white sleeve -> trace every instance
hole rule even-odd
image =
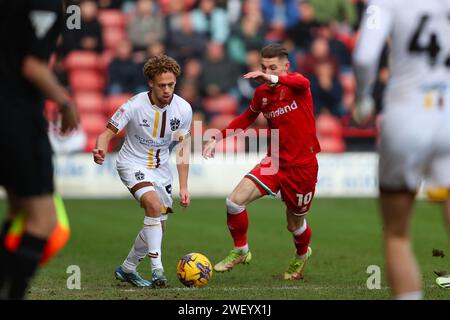
[[[119,107],[109,121],[108,126],[108,128],[112,129],[115,133],[117,133],[123,129],[128,123],[131,120],[132,116],[132,111],[133,111],[131,102],[129,100]]]
[[[360,28],[359,38],[353,56],[353,61],[357,85],[357,97],[363,97],[371,94],[372,86],[375,80],[380,56],[383,48],[391,31],[394,15],[393,4],[393,0],[370,0],[366,10]]]

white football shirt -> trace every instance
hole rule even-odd
[[[355,73],[357,78],[359,97],[370,95],[371,88],[376,76],[378,62],[382,49],[389,37],[391,37],[390,48],[390,78],[387,85],[384,98],[384,106],[386,111],[399,106],[410,107],[423,107],[428,108],[450,106],[450,0],[370,0],[360,29],[361,33],[354,54]]]
[[[169,157],[169,146],[172,141],[180,141],[189,136],[192,119],[192,109],[189,103],[175,93],[170,103],[163,108],[158,107],[151,102],[149,92],[142,92],[131,98],[117,110],[108,123],[108,127],[116,133],[126,127],[125,141],[118,155],[117,164],[135,164],[142,165],[150,169],[157,168],[166,164]]]

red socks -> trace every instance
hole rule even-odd
[[[309,225],[306,225],[306,229],[302,228],[301,228],[297,231],[293,233],[294,237],[294,240],[296,248],[296,252],[298,256],[302,256],[306,254],[307,253],[312,233],[310,228]],[[306,220],[304,223],[306,224]],[[300,230],[303,229],[305,230]]]
[[[234,247],[244,247],[247,243],[248,218],[248,217],[246,208],[243,211],[237,214],[233,214],[227,213],[227,224],[234,242]]]

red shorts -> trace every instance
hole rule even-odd
[[[264,160],[253,168],[245,177],[253,181],[263,195],[270,195],[275,196],[281,190],[281,197],[289,210],[297,215],[304,215],[308,213],[311,203],[315,193],[315,187],[317,182],[318,170],[318,163],[315,157],[311,163],[301,166],[279,169],[275,174],[267,174],[267,166]]]

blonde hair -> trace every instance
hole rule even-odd
[[[162,54],[160,55],[154,56],[148,59],[143,68],[143,73],[147,80],[152,80],[157,75],[168,72],[172,73],[177,77],[181,74],[181,69],[178,63],[172,58],[166,55]]]

